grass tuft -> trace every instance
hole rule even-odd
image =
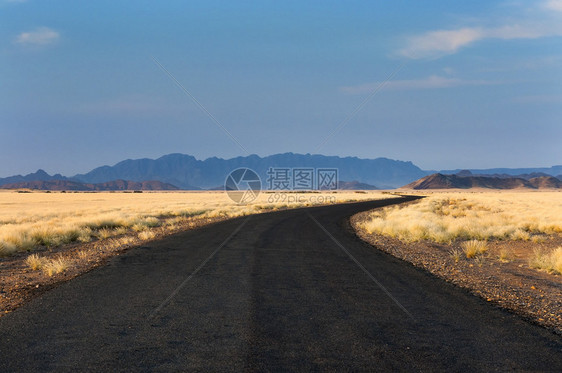
[[[42,267],[43,272],[49,276],[53,276],[54,274],[58,274],[63,272],[68,269],[70,265],[70,261],[67,260],[61,257],[62,258],[53,259],[46,261]]]
[[[11,254],[17,251],[18,248],[12,243],[2,240],[0,240],[0,256],[6,256]]]
[[[452,249],[450,252],[451,257],[455,260],[455,261],[457,264],[462,257],[463,251],[460,249]]]
[[[32,254],[27,257],[25,261],[28,266],[33,270],[38,270],[42,268],[45,264],[46,262],[46,258],[43,258],[36,254]]]
[[[562,247],[559,247],[549,252],[539,249],[535,249],[533,257],[529,261],[529,265],[533,268],[544,270],[550,273],[562,274]]]
[[[101,239],[106,239],[114,235],[114,231],[110,229],[104,228],[102,229],[101,229],[97,232],[97,236]]]
[[[143,231],[138,234],[138,238],[142,240],[148,240],[152,239],[156,236],[154,232],[148,230],[144,230],[146,231]]]
[[[474,258],[486,252],[488,249],[487,245],[485,241],[474,240],[470,240],[462,243],[461,246],[467,258]]]
[[[498,256],[499,261],[504,263],[511,262],[514,258],[513,252],[511,250],[505,249],[501,249]]]

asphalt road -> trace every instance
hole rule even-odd
[[[562,371],[562,338],[550,333],[374,248],[354,237],[347,218],[357,212],[395,202],[395,200],[292,210],[241,218],[178,234],[130,251],[113,259],[110,263],[48,292],[0,320],[0,371],[377,371],[386,370],[459,371]]]

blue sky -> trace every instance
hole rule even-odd
[[[70,175],[129,158],[155,157],[174,152],[191,154],[201,159],[213,156],[226,158],[253,153],[263,156],[281,152],[316,153],[367,158],[385,157],[411,161],[425,169],[551,166],[562,162],[562,0],[526,1],[375,1],[197,1],[116,1],[0,0],[0,177],[42,169]],[[214,122],[154,61],[158,61],[218,122]],[[242,146],[225,134],[226,129]],[[372,95],[359,111],[355,110]]]

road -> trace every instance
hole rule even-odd
[[[394,199],[390,201],[377,201],[284,211],[234,219],[195,230],[183,232],[129,251],[113,259],[106,265],[55,288],[0,319],[0,371],[377,371],[392,370],[455,371],[495,371],[518,370],[562,371],[562,338],[531,324],[425,272],[375,249],[357,238],[350,227],[348,217],[355,213],[404,200]]]

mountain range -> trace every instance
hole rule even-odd
[[[497,189],[519,189],[523,188],[530,189],[557,189],[562,188],[562,181],[552,176],[543,176],[527,179],[519,177],[501,177],[479,176],[462,176],[462,174],[445,175],[440,173],[436,173],[415,181],[403,187],[405,189],[413,189],[417,190],[432,189],[467,189],[474,188]]]
[[[0,189],[36,189],[40,190],[71,191],[100,191],[123,190],[178,190],[179,188],[167,183],[163,183],[159,181],[148,181],[138,182],[122,180],[117,180],[101,183],[91,184],[68,180],[34,180],[32,181],[25,181],[0,185]]]
[[[345,157],[305,154],[285,153],[262,157],[255,155],[225,159],[214,157],[203,160],[199,160],[190,155],[176,153],[163,156],[157,159],[128,159],[111,166],[102,166],[85,173],[68,177],[57,174],[51,176],[42,170],[24,176],[18,175],[0,179],[0,185],[29,182],[62,180],[92,185],[120,180],[130,182],[144,182],[148,180],[154,180],[186,190],[209,189],[216,188],[223,185],[228,174],[237,168],[246,167],[255,171],[261,177],[263,187],[267,187],[268,177],[267,171],[271,168],[338,168],[338,181],[349,180],[357,184],[341,184],[350,187],[364,184],[382,189],[396,188],[437,172],[423,170],[411,162],[402,161],[385,158],[365,159],[354,157]],[[548,168],[465,170],[442,171],[441,174],[470,172],[487,176],[494,174],[509,177],[520,174],[524,180],[539,175],[553,176],[562,174],[562,165]]]

